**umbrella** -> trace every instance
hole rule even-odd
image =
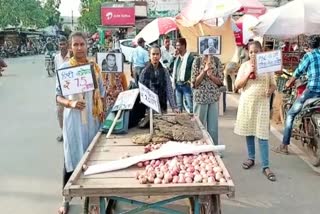
[[[187,27],[192,26],[200,22],[201,21],[209,21],[210,23],[210,20],[222,17],[226,17],[232,14],[237,11],[241,8],[241,4],[236,0],[200,0],[202,1],[196,0],[190,0],[188,4],[181,12],[178,16],[179,19],[184,23],[183,25]]]
[[[174,18],[168,17],[161,17],[163,18],[158,18],[154,20],[144,27],[135,38],[135,40],[136,42],[138,38],[142,37],[147,43],[151,43],[155,41],[159,38],[160,35],[163,35],[168,33],[172,31],[177,29],[177,26],[175,21]]]
[[[266,35],[271,35],[275,37],[284,38],[289,38],[294,37],[301,34],[311,35],[312,34],[320,34],[320,1],[316,0],[295,0],[284,5],[280,7],[273,9],[269,11],[265,14],[259,17],[259,23],[252,29],[256,34],[261,36]]]
[[[196,0],[190,0],[188,4],[181,12],[179,16],[180,19],[183,19],[186,26],[191,26],[201,21],[205,21],[223,17],[227,17],[231,15],[236,12],[239,12],[252,15],[257,16],[264,14],[266,10],[265,6],[257,0],[200,0],[202,1]]]
[[[240,32],[235,32],[236,42],[238,46],[242,46],[243,44],[247,44],[249,40],[250,39],[254,37],[254,34],[251,29],[259,22],[257,18],[255,16],[246,14],[236,21],[236,25],[240,28]]]

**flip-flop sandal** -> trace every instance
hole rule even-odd
[[[263,173],[267,178],[267,179],[273,182],[277,181],[276,180],[276,177],[274,173],[272,172],[266,173],[265,169],[264,171],[263,169]]]
[[[289,155],[289,154],[288,150],[281,148],[281,146],[279,146],[277,147],[272,149],[272,151],[274,151],[276,153],[280,154]]]
[[[245,169],[249,169],[255,165],[255,164],[254,160],[248,159],[248,160],[242,163],[242,168]]]

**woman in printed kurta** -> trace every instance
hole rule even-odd
[[[269,142],[268,144],[270,125],[270,109],[269,107],[270,97],[276,88],[276,86],[273,75],[269,73],[265,74],[257,74],[255,68],[255,55],[262,50],[261,44],[257,41],[249,43],[249,54],[250,60],[242,64],[238,72],[235,83],[235,87],[242,90],[238,108],[237,118],[235,126],[235,133],[242,136],[246,136],[248,155],[248,160],[243,163],[242,166],[245,170],[251,168],[255,163],[255,137],[258,138],[262,163],[261,163],[263,172],[269,180],[274,181],[276,180],[276,178],[269,168]]]
[[[106,89],[105,104],[105,112],[109,112],[110,109],[114,104],[120,92],[127,90],[128,86],[125,74],[121,72],[122,73],[103,73],[103,77],[104,85]]]
[[[103,86],[100,70],[97,64],[93,64],[96,80],[98,84],[98,88],[93,91],[84,93],[66,96],[62,96],[61,86],[57,85],[56,90],[57,102],[65,107],[64,109],[63,130],[64,141],[63,145],[64,151],[64,162],[63,185],[64,187],[65,185],[91,142],[99,130],[104,117],[103,104],[103,98],[105,94],[105,90]],[[84,64],[88,64],[87,55],[86,38],[82,33],[76,32],[70,36],[72,51],[74,55],[70,60],[62,65],[61,68],[72,67]],[[63,206],[59,208],[58,213],[63,214],[68,213],[69,205],[69,201],[64,201]],[[85,115],[81,113],[85,111]]]
[[[220,60],[214,56],[207,55],[196,58],[193,63],[192,68],[191,82],[193,90],[193,99],[194,107],[193,112],[197,115],[204,126],[207,130],[213,140],[213,142],[216,146],[218,143],[218,101],[221,93],[219,89],[223,82],[223,69]]]

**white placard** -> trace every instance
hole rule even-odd
[[[77,66],[73,67],[65,68],[57,70],[58,81],[62,92],[62,95],[65,96],[81,93],[85,92],[92,91],[94,90],[96,86],[94,74],[91,64],[87,64],[85,65]]]
[[[275,51],[271,51],[259,53],[256,56],[256,70],[258,74],[265,73],[274,72],[282,70],[282,52],[281,50],[277,50]]]
[[[119,94],[115,103],[112,109],[112,111],[127,110],[128,110],[132,109],[134,105],[136,100],[139,93],[139,89],[134,89],[130,90],[124,91]]]
[[[157,94],[156,94],[144,85],[139,82],[140,99],[143,104],[144,104],[155,111],[159,113],[161,113],[161,110],[159,102],[159,98]]]

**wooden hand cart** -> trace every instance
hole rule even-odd
[[[128,214],[139,213],[148,213],[146,210],[150,209],[160,211],[160,213],[176,214],[187,213],[165,207],[170,203],[180,200],[189,198],[192,203],[190,213],[198,214],[202,213],[221,214],[221,208],[220,195],[226,194],[233,197],[235,189],[234,184],[227,170],[220,157],[216,155],[217,160],[227,181],[224,185],[204,183],[178,184],[139,184],[135,177],[138,170],[143,170],[135,166],[122,170],[86,176],[83,174],[83,165],[92,165],[120,159],[126,152],[133,156],[142,154],[144,151],[144,147],[132,143],[131,138],[134,134],[145,132],[145,130],[132,129],[128,134],[124,135],[112,136],[113,138],[106,140],[105,135],[99,132],[95,137],[75,170],[65,187],[63,193],[64,196],[70,199],[74,197],[88,197],[91,204],[85,203],[85,213],[96,214],[111,213],[109,204],[104,202],[128,203],[139,207],[132,210],[120,212]],[[162,198],[157,202],[138,201],[137,198],[145,197]],[[196,120],[204,135],[205,140],[211,140],[198,119]]]

